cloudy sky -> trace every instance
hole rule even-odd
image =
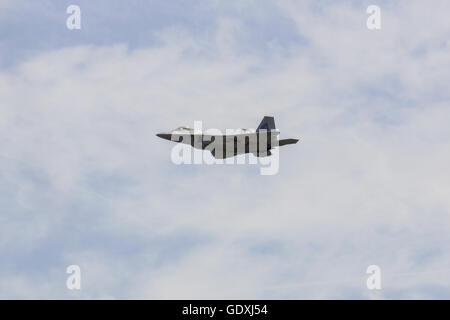
[[[221,299],[232,298],[255,299],[377,299],[450,298],[450,25],[448,0],[372,1],[281,0],[199,1],[39,0],[0,0],[0,298],[117,299]],[[258,165],[174,165],[169,158],[173,145],[156,137],[155,133],[202,120],[205,128],[256,128],[264,115],[273,115],[283,138],[300,137],[302,142],[280,150],[280,169],[277,175],[261,176]],[[66,29],[67,8],[71,3],[81,7],[81,30]],[[381,30],[368,30],[366,8],[373,3],[381,7]],[[68,265],[81,266],[81,291],[66,289]],[[374,291],[366,287],[368,265],[381,267],[382,289]]]

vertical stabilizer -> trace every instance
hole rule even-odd
[[[274,117],[265,116],[259,125],[256,131],[265,130],[269,131],[272,130],[276,129],[274,119]]]

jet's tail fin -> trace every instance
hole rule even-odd
[[[274,117],[265,116],[259,125],[256,131],[265,130],[269,131],[274,129],[276,128],[275,126]]]

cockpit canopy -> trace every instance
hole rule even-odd
[[[255,133],[255,130],[253,129],[249,129],[242,128],[238,129],[233,129],[231,133],[230,131],[228,134],[242,134]],[[181,133],[193,133],[194,131],[195,130],[191,128],[186,126],[181,126],[171,131],[173,134],[174,132]],[[227,134],[227,130],[226,132],[225,130],[224,134]]]
[[[172,132],[191,132],[195,131],[191,128],[183,126],[179,127],[173,130]]]
[[[253,129],[239,128],[241,129],[235,129],[236,133],[255,133],[255,130]]]

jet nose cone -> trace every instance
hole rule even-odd
[[[157,137],[168,140],[171,140],[171,134],[163,133],[159,133],[155,135],[157,136]]]

